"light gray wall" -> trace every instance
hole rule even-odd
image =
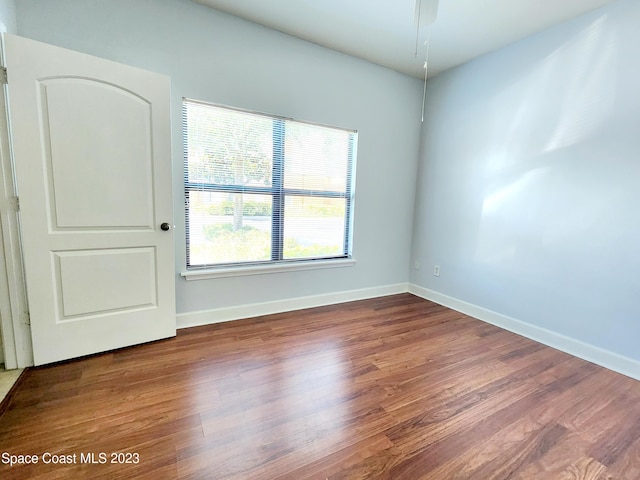
[[[17,29],[16,24],[16,5],[15,0],[0,0],[0,32],[16,33]]]
[[[179,313],[407,282],[419,142],[421,81],[256,25],[185,0],[19,0],[17,7],[18,33],[24,36],[169,75],[172,80],[174,191],[177,255],[176,273],[183,271],[185,261],[182,169],[181,98],[187,97],[306,120],[359,130],[354,241],[355,267],[188,282],[177,276],[177,308]]]
[[[413,258],[422,262],[422,269],[412,271],[411,279],[415,284],[635,359],[640,359],[640,314],[638,309],[640,296],[640,80],[640,1],[622,0],[434,78],[428,85],[427,115],[421,143],[421,157],[414,232]],[[441,265],[441,277],[432,276],[433,264]]]

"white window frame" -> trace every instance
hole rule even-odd
[[[356,261],[352,256],[353,220],[355,201],[355,174],[357,150],[357,131],[308,122],[302,122],[284,117],[241,109],[187,98],[183,98],[183,136],[184,158],[185,214],[186,268],[181,275],[187,280],[193,280],[303,270],[346,267],[355,265]],[[206,105],[269,118],[273,121],[273,172],[271,186],[223,185],[189,181],[187,141],[187,128],[186,107],[188,103]],[[266,261],[251,261],[219,264],[191,265],[189,251],[190,234],[188,210],[190,193],[204,191],[271,195],[273,200],[271,241],[271,259]],[[351,134],[345,192],[337,192],[307,189],[295,189],[285,188],[283,184],[284,172],[284,156],[283,152],[284,130],[287,121],[342,130]],[[294,195],[321,198],[342,198],[346,199],[345,224],[342,254],[328,257],[318,257],[299,259],[283,259],[283,243],[284,229],[282,223],[284,219],[284,202],[287,197]]]

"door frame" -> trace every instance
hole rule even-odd
[[[22,258],[19,217],[19,208],[17,199],[7,104],[8,100],[6,84],[0,95],[0,309],[2,338],[4,350],[4,361],[6,369],[24,368],[33,365],[33,356],[25,280]],[[4,41],[0,53],[1,64],[4,65]]]

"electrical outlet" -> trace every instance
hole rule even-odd
[[[421,266],[420,263],[420,261],[416,260],[414,262],[414,269],[419,270]]]
[[[438,265],[434,265],[433,270],[433,275],[437,277],[441,276],[440,275],[440,266]]]

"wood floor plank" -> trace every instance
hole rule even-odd
[[[27,371],[0,419],[0,455],[38,455],[39,464],[10,466],[0,460],[0,479],[109,479],[113,478],[257,480],[374,479],[406,480],[489,479],[631,480],[640,478],[640,382],[636,381],[409,294],[403,294],[182,330],[174,338]],[[137,463],[88,463],[90,454],[137,454]],[[44,464],[44,453],[85,456],[69,464]]]

